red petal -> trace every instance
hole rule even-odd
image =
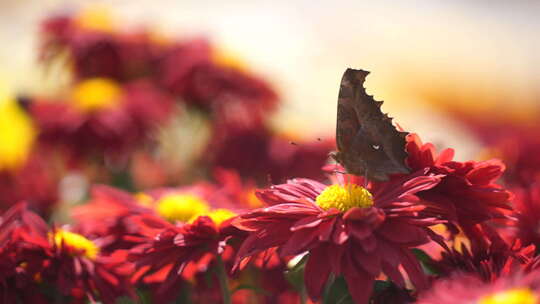
[[[332,218],[321,223],[319,227],[319,240],[324,241],[330,241],[336,220],[336,217],[332,217]]]
[[[318,241],[318,237],[319,233],[317,228],[310,229],[303,229],[299,231],[294,232],[287,242],[281,247],[280,256],[290,256],[299,254],[306,251],[310,249],[309,247],[313,243]]]
[[[421,228],[413,226],[409,224],[399,220],[388,220],[376,230],[376,234],[380,235],[390,241],[402,244],[416,244],[420,245],[429,241],[425,230]]]
[[[355,302],[359,304],[367,304],[370,298],[373,288],[373,283],[374,277],[370,275],[364,271],[355,266],[355,265],[349,253],[345,258],[347,261],[345,266],[343,270],[345,279],[347,283],[348,289]]]
[[[302,219],[298,221],[291,227],[291,231],[294,231],[306,228],[311,228],[315,227],[321,223],[323,219],[319,218],[316,216],[311,216]]]
[[[364,223],[359,221],[355,222],[349,221],[348,223],[347,221],[347,226],[349,234],[353,236],[355,238],[361,240],[371,235],[373,231],[372,231],[371,227],[370,227]]]
[[[380,255],[375,254],[366,252],[360,247],[356,244],[350,241],[351,245],[349,249],[353,252],[351,255],[356,264],[364,269],[368,273],[375,277],[379,275],[381,271],[381,259]]]
[[[405,282],[403,277],[401,273],[397,267],[394,267],[389,264],[385,262],[382,262],[382,269],[385,274],[398,286],[402,288],[406,287],[405,286]]]
[[[417,290],[423,290],[428,288],[429,284],[426,276],[418,261],[408,249],[401,249],[402,256],[401,263],[403,267],[408,274],[410,279],[415,286]]]
[[[495,159],[477,163],[475,167],[466,174],[467,180],[472,184],[487,185],[493,182],[501,176],[505,169],[504,164],[500,161]]]
[[[347,230],[344,224],[344,222],[341,218],[337,218],[335,223],[334,226],[333,237],[332,235],[333,242],[340,245],[343,244],[348,240],[349,236],[347,232]]]
[[[330,274],[331,270],[328,256],[327,251],[328,245],[323,245],[310,251],[310,253],[305,269],[305,283],[308,295],[311,299],[315,300],[319,299],[321,295]]]

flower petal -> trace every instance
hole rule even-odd
[[[291,227],[291,231],[296,231],[302,229],[315,227],[321,223],[323,219],[320,218],[316,216],[311,216],[302,219],[298,221]]]
[[[361,304],[368,303],[373,289],[373,283],[374,277],[370,275],[361,269],[355,266],[355,264],[349,252],[345,257],[347,266],[344,267],[343,272],[348,288],[349,292],[353,298],[355,302]]]
[[[328,245],[324,244],[312,250],[311,249],[309,256],[305,269],[305,273],[304,275],[307,292],[310,298],[314,300],[318,300],[322,293],[324,287],[327,281],[331,271],[331,265],[328,261]]]

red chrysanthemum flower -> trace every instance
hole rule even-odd
[[[0,279],[6,289],[2,291],[4,299],[23,299],[35,297],[48,298],[47,292],[38,287],[43,282],[47,284],[44,288],[55,294],[72,297],[74,301],[82,301],[87,299],[93,302],[100,300],[106,303],[114,303],[115,299],[122,295],[129,295],[129,287],[124,279],[118,275],[116,268],[121,266],[126,262],[118,257],[102,255],[97,244],[81,235],[64,229],[50,229],[40,217],[27,209],[26,204],[18,204],[6,212],[0,219],[0,256],[2,260],[2,267],[8,266],[9,271],[3,272]],[[15,290],[9,290],[9,285]],[[24,289],[29,289],[28,294]]]
[[[263,80],[234,65],[219,59],[219,54],[206,40],[197,40],[178,43],[167,50],[164,55],[160,68],[160,76],[163,86],[183,98],[189,103],[201,109],[210,110],[217,116],[227,120],[233,119],[242,121],[249,120],[255,120],[258,124],[267,115],[275,109],[277,96],[273,89]]]
[[[530,181],[530,185],[522,187],[515,187],[512,189],[515,196],[512,202],[515,213],[514,215],[517,220],[510,223],[509,230],[513,232],[514,236],[522,241],[524,245],[533,244],[538,248],[540,248],[540,233],[538,229],[538,225],[540,222],[540,180]]]
[[[89,236],[103,238],[107,241],[103,245],[105,252],[111,252],[117,249],[128,249],[138,242],[141,235],[148,235],[158,230],[133,222],[133,216],[144,215],[151,215],[174,223],[178,222],[183,223],[193,222],[199,215],[208,215],[217,219],[223,216],[232,215],[246,208],[253,207],[254,195],[250,191],[254,191],[253,187],[246,188],[248,184],[242,184],[238,176],[233,172],[221,170],[216,175],[218,183],[199,182],[192,185],[175,188],[160,188],[148,190],[134,195],[106,185],[93,185],[89,202],[83,205],[74,207],[72,211],[72,216],[76,221],[78,230]],[[153,230],[150,232],[143,232],[147,229]]]
[[[122,255],[105,255],[100,253],[99,240],[93,241],[78,233],[72,232],[63,228],[54,228],[47,235],[52,253],[39,275],[44,282],[52,283],[61,294],[73,297],[80,300],[87,299],[93,303],[99,300],[105,303],[115,303],[116,299],[123,295],[132,296],[129,283],[120,273],[126,262]]]
[[[163,51],[164,45],[157,43],[155,37],[151,33],[144,31],[136,31],[131,33],[117,32],[112,28],[108,30],[93,28],[83,20],[84,16],[59,16],[46,19],[42,24],[41,31],[41,60],[49,65],[56,58],[67,55],[70,62],[76,79],[99,77],[112,78],[122,82],[132,80],[137,78],[150,76],[156,72],[157,68],[156,64]],[[95,20],[99,22],[104,20]]]
[[[193,277],[197,272],[203,272],[210,268],[210,264],[215,262],[215,257],[226,252],[226,242],[231,235],[238,232],[229,225],[232,214],[219,216],[200,216],[192,223],[174,225],[160,218],[150,215],[143,215],[133,218],[142,226],[149,226],[147,240],[136,246],[130,250],[129,258],[135,265],[137,271],[131,281],[136,282],[144,276],[146,282],[161,282],[156,293],[160,298],[166,296],[179,296],[173,292],[182,280]],[[229,248],[227,252],[230,260],[232,256]]]
[[[538,107],[530,108],[522,107],[516,114],[515,109],[508,109],[508,111],[490,110],[486,110],[482,112],[475,112],[459,110],[458,109],[450,110],[449,114],[458,121],[463,123],[478,139],[484,146],[483,154],[487,156],[496,157],[504,161],[507,166],[503,179],[506,184],[515,185],[526,186],[540,177],[540,139],[538,135],[540,131],[540,125],[537,119],[539,112]]]
[[[537,304],[540,300],[540,272],[536,271],[527,274],[517,273],[508,276],[504,276],[488,283],[484,282],[475,276],[464,274],[457,274],[450,278],[437,281],[432,288],[420,295],[419,300],[415,303],[422,304],[527,304]]]
[[[69,103],[35,100],[30,107],[30,111],[40,130],[39,139],[41,143],[52,145],[66,149],[76,158],[87,155],[107,155],[118,157],[148,141],[157,125],[162,124],[170,116],[173,103],[169,96],[148,82],[135,82],[122,87],[111,79],[101,78],[92,78],[84,81],[76,85],[71,92],[71,98]]]
[[[396,179],[385,183],[371,184],[364,188],[362,178],[351,178],[350,183],[328,186],[310,179],[298,179],[258,192],[259,198],[271,206],[242,214],[232,224],[251,233],[238,251],[237,264],[241,266],[252,256],[269,248],[278,247],[280,256],[293,256],[309,251],[309,258],[305,268],[305,284],[311,298],[318,299],[331,273],[344,276],[354,299],[358,303],[367,303],[371,293],[374,280],[382,271],[399,286],[404,287],[404,280],[398,268],[401,264],[417,288],[421,289],[426,287],[426,280],[418,262],[407,248],[429,242],[428,233],[423,227],[439,222],[435,219],[417,217],[424,206],[420,205],[415,193],[433,188],[440,182],[440,176],[418,174]]]
[[[50,157],[51,155],[46,151],[36,148],[29,156],[29,157],[21,167],[11,170],[0,170],[0,209],[4,210],[12,206],[19,201],[25,201],[37,212],[46,218],[51,214],[58,201],[58,185],[60,178],[60,174]]]
[[[435,187],[417,194],[429,206],[423,212],[429,215],[439,217],[448,220],[452,231],[457,232],[455,225],[459,225],[470,238],[474,237],[474,232],[468,230],[474,230],[474,225],[495,218],[504,218],[506,213],[511,209],[509,202],[512,194],[494,182],[504,173],[505,166],[497,159],[479,162],[472,161],[462,162],[452,161],[454,151],[447,149],[438,155],[431,143],[423,144],[416,134],[410,134],[407,138],[407,143],[406,147],[408,154],[407,162],[412,170],[423,170],[427,168],[429,173],[444,175],[440,183]]]
[[[49,245],[44,235],[46,235],[48,228],[46,224],[40,217],[33,213],[28,211],[26,203],[20,203],[13,206],[0,217],[0,303],[16,303],[20,301],[24,302],[41,303],[46,302],[36,290],[38,283],[39,274],[48,255],[48,249]]]
[[[516,240],[510,245],[499,236],[496,231],[488,229],[490,227],[483,227],[481,234],[476,241],[475,246],[469,246],[463,243],[456,244],[455,240],[452,248],[447,248],[441,253],[441,257],[429,264],[439,276],[447,277],[457,271],[473,274],[477,276],[484,281],[488,282],[493,281],[501,276],[511,274],[529,267],[532,262],[535,251],[535,246],[522,246],[521,241]],[[481,242],[477,241],[481,238]],[[462,241],[469,241],[465,239]]]

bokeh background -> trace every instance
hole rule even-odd
[[[466,260],[475,256],[464,249],[461,237],[490,238],[490,248],[483,248],[499,266],[497,255],[512,257],[502,249],[518,254],[518,245],[540,244],[538,233],[540,185],[540,55],[539,1],[314,1],[154,1],[0,0],[0,211],[12,210],[0,215],[0,226],[9,228],[0,242],[0,260],[9,256],[5,269],[19,269],[2,277],[18,283],[4,288],[14,299],[41,296],[41,281],[64,290],[43,289],[46,294],[82,298],[95,291],[108,303],[102,290],[89,287],[88,275],[73,268],[75,275],[65,280],[48,257],[31,266],[9,251],[28,247],[28,240],[10,237],[19,231],[18,216],[30,226],[47,226],[34,212],[52,225],[39,228],[42,251],[53,250],[70,263],[81,257],[117,257],[123,261],[118,273],[142,292],[155,283],[163,284],[153,297],[192,297],[196,303],[218,303],[223,293],[207,284],[207,275],[232,263],[235,240],[229,238],[230,218],[280,200],[257,190],[298,177],[322,181],[339,177],[329,153],[334,150],[337,100],[341,76],[347,67],[371,71],[364,85],[403,130],[420,134],[407,137],[408,164],[414,171],[427,168],[444,180],[418,197],[427,205],[435,203],[436,212],[418,206],[396,205],[412,223],[423,211],[432,225],[448,219],[452,226],[453,244]],[[172,225],[186,231],[199,226],[199,220],[221,236],[205,234],[201,254],[192,254],[192,245],[178,245],[177,236],[189,239],[183,232],[170,239],[177,249],[203,261],[186,274],[187,286],[179,295],[168,291],[183,270],[176,251],[164,265],[159,254],[143,283],[122,254],[150,261],[139,245],[152,250]],[[257,264],[246,277],[231,278],[235,291],[244,285],[268,288],[268,295],[247,292],[239,297],[273,300],[265,303],[293,303],[305,294],[301,275],[285,260],[277,260],[274,268],[277,280]],[[483,224],[487,219],[496,219],[490,229],[500,229],[501,236],[460,224]],[[109,299],[127,293],[120,284],[111,283],[119,288]],[[450,161],[451,149],[436,154],[449,146],[456,150],[455,162]],[[470,239],[473,252],[476,242],[487,247],[487,241]],[[487,267],[482,258],[477,269],[484,275]],[[517,246],[497,246],[505,238]],[[515,214],[506,210],[511,199]],[[88,245],[80,250],[74,239]],[[68,286],[74,277],[78,290]],[[221,271],[222,287],[228,285]],[[532,255],[532,247],[521,247]],[[346,200],[353,196],[348,187]]]
[[[205,36],[227,51],[242,59],[249,67],[270,80],[282,96],[283,105],[274,121],[275,128],[313,137],[332,136],[335,123],[336,99],[340,77],[345,67],[363,68],[372,72],[366,83],[368,92],[386,101],[384,107],[405,129],[421,133],[424,138],[444,146],[457,146],[457,158],[462,159],[476,155],[479,150],[474,138],[440,110],[442,106],[466,108],[471,111],[495,109],[497,113],[528,119],[539,100],[540,62],[540,40],[538,36],[540,4],[536,1],[348,1],[315,3],[311,1],[225,1],[73,1],[1,0],[0,5],[0,77],[12,91],[30,93],[53,90],[58,78],[47,76],[36,66],[39,21],[49,15],[82,9],[107,10],[122,27],[148,26],[166,35],[185,37]]]

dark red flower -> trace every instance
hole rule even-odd
[[[537,119],[539,111],[538,107],[530,108],[523,107],[516,113],[515,109],[510,108],[508,111],[501,111],[492,109],[479,112],[464,111],[457,109],[450,110],[449,114],[458,121],[464,124],[471,132],[484,146],[483,154],[487,156],[500,158],[507,165],[507,169],[503,177],[504,183],[519,186],[526,186],[540,178],[540,139],[538,135],[540,131],[540,125]]]
[[[386,183],[370,184],[363,188],[364,180],[353,176],[348,184],[328,186],[310,179],[295,179],[283,184],[258,192],[259,198],[271,206],[243,214],[233,221],[233,225],[250,233],[237,254],[237,264],[241,266],[252,256],[269,248],[278,247],[280,255],[284,257],[297,255],[307,251],[310,255],[305,270],[305,284],[311,298],[318,299],[331,273],[344,276],[354,299],[358,303],[367,303],[371,294],[373,281],[382,271],[399,286],[404,287],[404,280],[398,268],[401,264],[418,289],[426,288],[427,283],[419,264],[407,248],[429,242],[428,234],[424,227],[439,222],[435,219],[418,217],[420,211],[424,209],[414,193],[432,188],[438,184],[440,176],[418,174],[393,180]]]
[[[112,252],[118,249],[128,249],[142,241],[147,241],[162,230],[149,225],[145,225],[133,218],[142,215],[154,216],[173,223],[184,223],[193,222],[198,216],[206,215],[219,222],[225,217],[229,217],[251,206],[253,186],[249,187],[247,183],[243,185],[237,175],[233,172],[223,170],[216,174],[219,183],[215,184],[204,182],[195,183],[192,185],[175,188],[163,188],[151,189],[134,195],[106,185],[94,185],[91,191],[91,198],[86,204],[74,207],[72,211],[72,216],[76,221],[78,230],[89,236],[103,238],[102,248],[106,252]]]
[[[37,215],[27,210],[27,204],[20,203],[13,206],[0,217],[0,302],[5,303],[14,303],[21,301],[40,303],[45,302],[36,290],[38,283],[39,274],[49,253],[48,250],[49,244],[45,236],[47,232],[48,228],[45,222]]]
[[[4,210],[23,200],[29,204],[31,208],[47,219],[50,215],[58,202],[58,185],[60,178],[60,173],[55,166],[54,161],[50,158],[51,154],[42,149],[34,148],[28,158],[22,166],[16,169],[10,170],[0,170],[0,209]]]
[[[538,229],[538,225],[540,221],[540,180],[536,180],[527,186],[513,188],[514,198],[512,201],[515,213],[514,215],[517,220],[509,223],[509,230],[513,232],[514,236],[523,242],[524,245],[533,244],[539,248],[540,244],[540,233]]]
[[[204,216],[198,218],[191,224],[174,225],[154,216],[144,215],[134,219],[142,225],[153,226],[151,227],[160,233],[148,235],[148,240],[130,250],[130,261],[134,262],[137,272],[133,279],[135,283],[140,277],[152,275],[159,274],[161,284],[157,293],[163,295],[170,294],[184,278],[189,277],[200,271],[205,271],[216,255],[221,254],[224,250],[226,238],[222,230],[231,229],[226,225],[216,224],[211,218]]]
[[[453,152],[450,148],[445,150],[438,156],[432,144],[423,144],[417,135],[411,134],[407,138],[408,165],[414,170],[421,170],[428,169],[428,173],[437,174],[444,176],[436,187],[417,194],[426,203],[427,207],[423,212],[429,215],[438,217],[448,220],[451,228],[456,232],[454,225],[459,225],[465,232],[469,238],[473,237],[473,226],[478,223],[482,223],[488,220],[496,218],[504,218],[511,208],[509,202],[512,194],[494,182],[504,173],[505,166],[498,160],[493,160],[478,162],[472,161],[462,162],[452,161]]]
[[[242,69],[219,62],[216,52],[207,41],[200,39],[175,44],[164,53],[164,58],[161,62],[160,71],[162,84],[172,92],[182,97],[189,103],[201,109],[212,111],[215,115],[227,120],[234,119],[254,119],[258,124],[267,115],[275,109],[277,96],[273,89],[263,80]]]
[[[42,100],[37,100],[31,104],[30,110],[40,130],[39,139],[41,143],[67,149],[74,158],[91,155],[103,156],[104,154],[117,158],[148,141],[157,126],[164,123],[171,114],[172,104],[171,98],[148,82],[135,82],[122,87],[110,79],[96,78],[83,81],[73,88],[71,102],[49,102]]]
[[[501,238],[494,230],[490,231],[488,227],[484,227],[484,230],[480,232],[482,235],[482,242],[476,241],[475,246],[471,246],[464,243],[456,244],[457,240],[454,240],[453,246],[442,252],[441,258],[435,261],[430,266],[434,268],[439,276],[447,277],[457,271],[472,274],[486,282],[494,281],[501,276],[510,274],[528,268],[533,261],[533,257],[535,252],[535,246],[530,246],[524,247],[519,240],[510,245]]]
[[[81,235],[64,229],[49,229],[45,222],[36,214],[27,210],[26,204],[18,204],[6,212],[0,220],[0,256],[3,267],[10,271],[2,272],[0,279],[3,287],[11,286],[14,290],[6,289],[2,291],[4,299],[8,299],[40,297],[45,299],[49,296],[39,287],[43,281],[51,292],[73,297],[77,302],[87,299],[93,302],[100,300],[106,303],[113,303],[120,295],[129,295],[129,287],[124,279],[117,273],[116,268],[121,266],[126,262],[118,257],[101,255],[98,244]]]
[[[124,295],[132,296],[129,283],[120,273],[126,262],[122,255],[105,255],[100,252],[99,240],[91,240],[82,235],[63,228],[56,228],[48,233],[48,237],[52,254],[47,261],[46,265],[39,274],[42,280],[55,286],[61,294],[80,299],[87,299],[93,302],[100,300],[105,303],[115,303],[117,298]]]
[[[41,30],[41,60],[49,64],[55,59],[67,54],[76,79],[100,77],[113,78],[119,81],[129,81],[137,78],[151,76],[156,72],[158,59],[162,52],[163,45],[156,42],[151,33],[144,31],[138,31],[131,33],[125,33],[88,28],[81,24],[79,18],[70,16],[60,16],[47,19],[43,22]]]

